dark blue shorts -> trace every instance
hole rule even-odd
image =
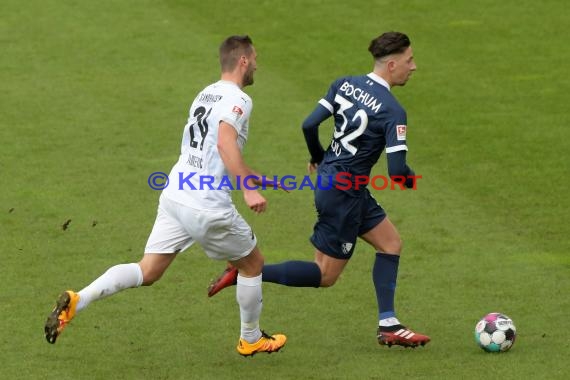
[[[310,240],[317,249],[331,257],[342,259],[348,259],[352,256],[358,237],[369,231],[386,218],[385,210],[379,205],[366,188],[359,191],[349,190],[339,190],[333,186],[329,189],[325,189],[321,188],[317,187],[314,194],[315,202],[318,218],[315,224],[313,234]]]

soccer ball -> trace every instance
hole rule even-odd
[[[496,313],[489,313],[476,324],[475,331],[475,340],[480,347],[487,352],[504,352],[509,350],[514,343],[516,336],[516,328],[512,320],[507,316],[503,314],[494,312]]]

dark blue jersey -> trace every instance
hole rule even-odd
[[[319,165],[332,165],[356,175],[370,175],[371,169],[378,160],[385,147],[387,153],[402,151],[407,151],[406,138],[406,112],[391,93],[388,84],[380,77],[373,73],[360,76],[349,76],[338,79],[331,85],[325,97],[320,100],[319,104],[328,110],[329,114],[334,116],[335,129],[332,140]]]

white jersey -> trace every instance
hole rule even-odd
[[[234,183],[226,169],[217,149],[219,123],[223,121],[233,126],[238,134],[238,144],[241,151],[248,136],[249,119],[252,109],[252,99],[233,82],[220,80],[201,91],[194,100],[190,108],[188,121],[184,129],[179,159],[172,169],[169,176],[169,185],[163,191],[162,195],[174,201],[199,209],[220,209],[232,207],[230,192]]]

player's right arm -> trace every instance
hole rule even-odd
[[[319,125],[334,114],[334,100],[339,86],[342,80],[342,77],[333,82],[329,88],[326,95],[323,98],[319,100],[318,104],[311,114],[305,119],[302,125],[302,128],[306,143],[311,157],[308,168],[310,174],[314,171],[324,158],[325,150],[320,143],[318,129]]]
[[[302,125],[302,128],[305,139],[310,155],[309,172],[313,172],[316,168],[316,167],[323,159],[325,151],[320,142],[318,129],[319,125],[331,115],[330,111],[320,104],[319,103],[314,110],[305,120]]]
[[[248,167],[243,159],[237,140],[238,136],[237,130],[231,125],[223,120],[219,122],[217,147],[221,158],[226,168],[231,175],[242,180],[249,176],[255,176],[256,174],[253,170]],[[239,185],[242,189],[245,202],[250,209],[257,213],[265,212],[267,201],[255,188],[255,180],[251,178]]]

